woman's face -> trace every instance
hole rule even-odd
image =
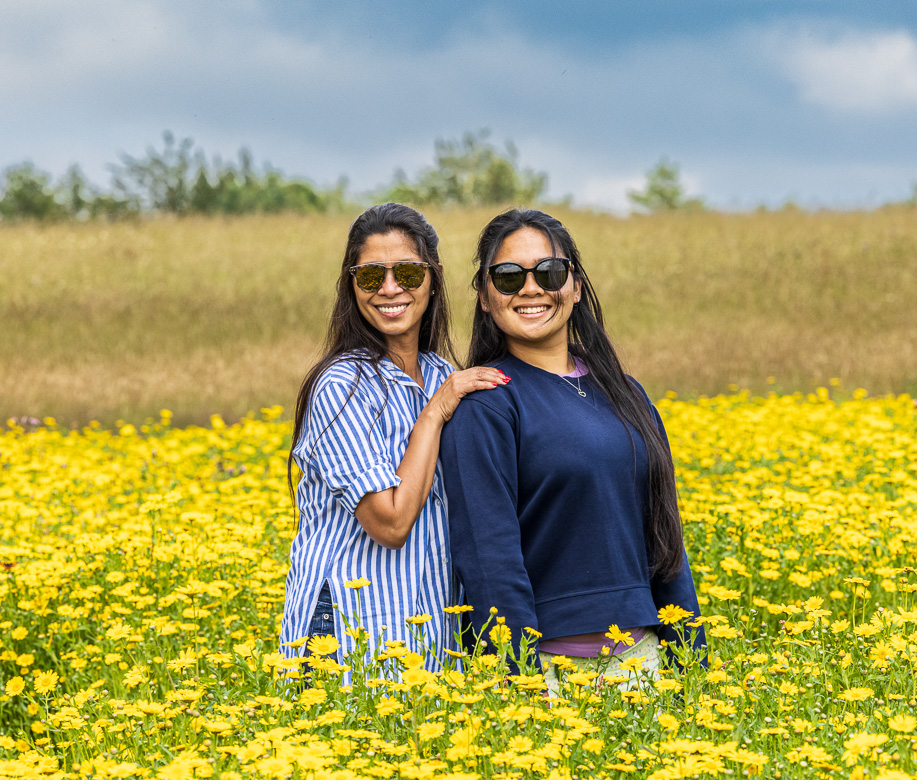
[[[571,272],[562,288],[556,292],[545,291],[536,282],[533,274],[527,274],[524,286],[517,293],[506,295],[495,289],[488,273],[481,297],[482,308],[492,316],[497,327],[504,333],[510,350],[516,342],[528,349],[535,347],[548,349],[566,347],[567,339],[567,323],[572,313],[574,304],[580,300],[581,286]],[[542,259],[554,256],[550,241],[544,233],[534,228],[523,228],[505,237],[491,265],[507,262],[516,263],[527,269],[532,268]]]
[[[410,348],[416,348],[419,338],[422,317],[430,301],[431,289],[431,274],[427,268],[422,285],[414,289],[407,289],[398,285],[391,270],[387,270],[381,287],[373,292],[362,290],[353,279],[354,291],[358,307],[364,318],[374,327],[383,334],[390,346],[395,344]],[[395,231],[383,235],[375,234],[368,237],[361,250],[357,266],[369,263],[380,264],[389,269],[397,262],[424,262],[416,250],[414,244],[405,234]]]

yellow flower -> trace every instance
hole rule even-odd
[[[464,658],[468,656],[467,652],[461,651],[455,651],[444,647],[444,652],[448,655],[454,658]]]
[[[129,688],[133,688],[144,682],[146,678],[144,673],[145,669],[135,666],[124,676],[123,681],[124,685]]]
[[[294,649],[298,649],[305,645],[309,639],[309,634],[291,642],[285,643],[281,643],[281,646],[289,647]]]
[[[400,657],[402,664],[407,668],[416,668],[423,665],[424,659],[421,655],[415,652],[407,652]]]
[[[42,694],[48,693],[56,687],[59,680],[59,675],[53,671],[45,672],[41,671],[36,674],[34,682],[34,687],[37,693]]]
[[[707,588],[706,593],[714,598],[721,600],[738,600],[741,596],[741,591],[730,589],[720,586],[714,585]]]
[[[852,702],[863,701],[874,696],[874,690],[867,687],[853,687],[844,691],[838,695],[838,698],[847,702]]]
[[[578,686],[589,685],[599,675],[594,672],[572,672],[567,675],[567,681],[572,684]]]
[[[29,633],[28,629],[22,626],[20,626],[10,631],[10,636],[15,640],[20,640],[25,638]]]
[[[305,707],[310,707],[323,702],[327,699],[327,693],[325,690],[318,688],[309,688],[299,693],[298,700],[299,704]]]
[[[882,734],[859,733],[844,741],[845,752],[844,750],[843,758],[847,765],[851,766],[857,762],[859,756],[864,753],[870,754],[887,741],[887,736]]]
[[[358,590],[371,584],[370,580],[364,577],[360,577],[353,580],[349,580],[344,583],[346,588],[356,590]]]
[[[671,604],[658,610],[658,621],[666,625],[671,625],[691,616],[693,613],[675,605]]]
[[[716,684],[722,683],[726,682],[729,678],[728,674],[722,669],[714,669],[706,673],[705,677],[707,681]]]
[[[498,624],[491,629],[488,634],[491,641],[496,645],[510,642],[511,638],[511,631],[509,627],[504,624]]]
[[[660,713],[657,718],[657,720],[662,727],[670,731],[677,731],[680,725],[679,721],[673,716],[667,713]]]
[[[728,639],[733,639],[741,636],[741,632],[731,626],[717,625],[710,629],[709,633],[712,637]]]
[[[900,733],[910,733],[917,729],[917,718],[906,714],[900,714],[890,718],[888,722],[889,728]]]
[[[406,623],[414,625],[421,625],[428,622],[432,619],[432,616],[428,614],[417,614],[419,615],[410,616],[406,618]]]
[[[25,682],[21,676],[15,676],[8,680],[5,686],[5,691],[8,696],[17,696],[22,693],[25,688]]]
[[[441,722],[433,722],[431,723],[423,723],[419,725],[417,730],[419,740],[422,742],[437,738],[443,734],[445,730],[445,724]]]
[[[455,605],[444,608],[444,613],[455,614],[459,614],[467,612],[473,611],[473,607],[469,605]]]
[[[619,667],[623,670],[630,672],[638,672],[644,667],[645,661],[645,656],[639,656],[631,658],[625,659],[620,662]]]
[[[404,709],[404,705],[398,700],[390,698],[384,698],[376,703],[376,712],[380,715],[384,717]]]
[[[340,647],[338,640],[332,635],[317,635],[309,638],[307,647],[310,653],[320,656],[330,655],[336,653]]]
[[[234,727],[228,721],[216,720],[212,721],[204,719],[202,723],[203,728],[212,733],[220,735],[228,733],[232,731]]]
[[[617,625],[611,625],[605,635],[608,638],[616,645],[622,644],[629,647],[634,645],[635,641],[631,633],[625,631],[621,631]]]
[[[130,637],[133,632],[132,627],[119,623],[114,625],[106,631],[106,635],[108,638],[116,641]]]

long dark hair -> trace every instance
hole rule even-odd
[[[388,203],[367,208],[351,225],[336,290],[336,297],[320,358],[305,376],[296,400],[291,448],[287,464],[288,487],[293,495],[293,451],[302,436],[312,392],[319,376],[344,355],[369,364],[377,371],[379,361],[386,356],[387,346],[384,336],[365,319],[358,309],[354,285],[349,269],[359,262],[361,251],[370,236],[399,232],[412,241],[419,257],[428,264],[431,281],[431,294],[427,308],[422,316],[419,338],[419,351],[446,354],[455,359],[449,332],[448,302],[438,251],[439,240],[436,232],[421,213],[403,204]]]
[[[567,326],[568,349],[585,364],[592,381],[597,384],[623,419],[639,432],[646,445],[648,464],[648,501],[649,519],[646,542],[652,573],[664,580],[672,580],[683,566],[683,541],[672,458],[665,440],[656,427],[652,412],[641,392],[626,375],[607,333],[599,300],[583,267],[580,254],[570,233],[560,221],[540,211],[529,209],[513,209],[496,216],[483,230],[479,239],[475,260],[477,267],[472,286],[478,293],[474,314],[467,365],[480,365],[499,361],[507,355],[508,348],[505,336],[482,306],[482,297],[488,295],[487,272],[503,242],[508,236],[523,228],[537,229],[550,241],[552,253],[569,259],[574,280],[581,282],[581,300],[575,304]]]

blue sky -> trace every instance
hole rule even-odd
[[[208,153],[233,158],[241,145],[285,172],[328,185],[346,174],[353,192],[369,191],[389,181],[398,166],[411,174],[432,162],[434,140],[488,127],[498,143],[512,139],[525,166],[548,172],[552,197],[571,195],[578,204],[625,210],[627,189],[641,186],[645,172],[664,156],[679,163],[687,188],[720,208],[748,208],[793,200],[807,207],[870,207],[911,196],[917,172],[917,5],[910,0],[833,1],[659,0],[572,2],[312,2],[308,0],[4,0],[0,7],[0,169],[27,159],[56,176],[75,162],[98,184],[106,185],[119,153],[141,155],[148,144],[160,145],[163,129],[192,138]]]

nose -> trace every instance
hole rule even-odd
[[[536,280],[532,269],[528,269],[525,278],[525,282],[518,294],[527,295],[538,295],[544,292],[543,288],[539,286]]]
[[[403,291],[403,288],[396,282],[393,269],[388,268],[385,273],[383,283],[377,293],[387,296],[393,296],[398,294]]]

